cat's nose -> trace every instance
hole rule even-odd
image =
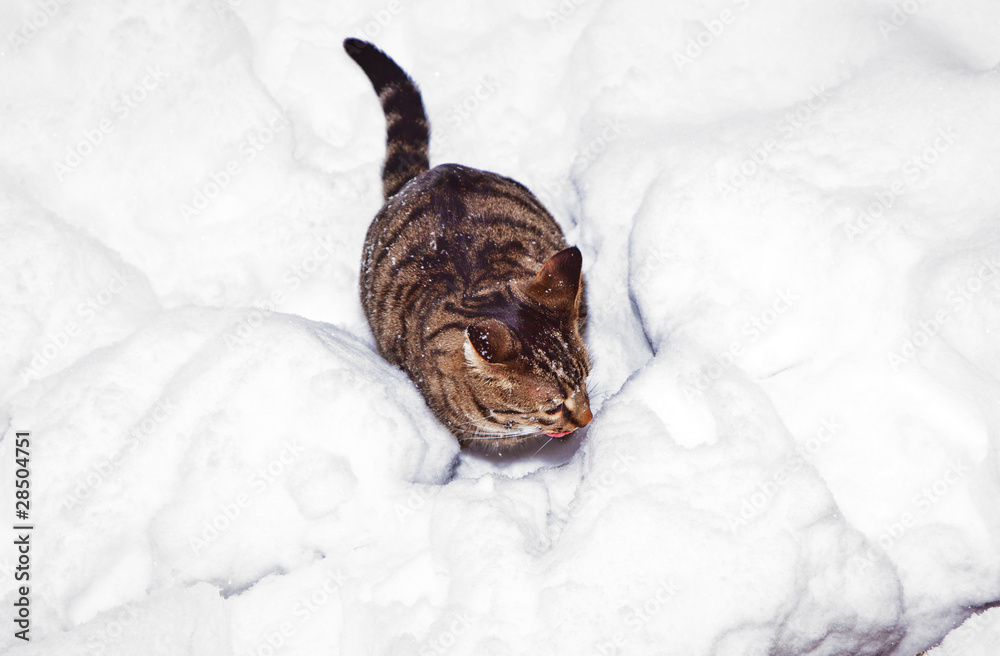
[[[565,405],[570,415],[570,419],[579,429],[589,424],[593,417],[592,413],[589,407],[589,401],[584,393],[581,399],[579,393],[566,401]]]
[[[574,412],[570,416],[569,421],[577,425],[570,427],[566,432],[550,433],[545,433],[550,437],[555,437],[557,438],[569,435],[579,428],[582,428],[589,424],[593,417],[588,405],[586,405],[581,412]]]

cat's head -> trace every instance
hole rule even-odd
[[[554,437],[562,437],[588,424],[592,418],[586,384],[590,363],[581,332],[582,292],[582,257],[578,248],[570,247],[551,257],[534,278],[511,283],[511,302],[466,328],[463,352],[470,391],[474,399],[475,409],[467,409],[469,430],[459,430],[461,442],[491,449],[509,446],[545,434]]]

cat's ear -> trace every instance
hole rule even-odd
[[[581,284],[582,256],[578,248],[574,246],[563,250],[549,258],[535,277],[526,284],[525,291],[528,297],[554,312],[561,314],[569,314],[576,308]]]
[[[486,319],[467,328],[464,348],[466,359],[472,364],[478,364],[487,363],[493,365],[501,365],[515,358],[518,350],[516,339],[508,327],[500,321],[493,319]]]

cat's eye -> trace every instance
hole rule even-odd
[[[562,413],[565,409],[565,405],[563,402],[559,402],[548,407],[542,407],[541,410],[543,413],[551,415]]]

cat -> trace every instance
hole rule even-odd
[[[591,363],[583,340],[587,315],[580,249],[568,246],[553,217],[524,185],[498,174],[453,164],[428,167],[429,126],[418,87],[392,59],[368,42],[350,38],[343,41],[346,52],[365,71],[380,101],[387,123],[387,149],[382,173],[384,204],[367,230],[361,268],[359,296],[381,357],[406,371],[439,421],[457,437],[460,445],[495,452],[546,436],[561,439],[592,420],[586,382]]]

